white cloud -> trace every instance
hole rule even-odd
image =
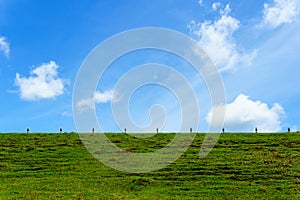
[[[290,23],[294,22],[299,14],[300,9],[299,8],[299,0],[273,0],[273,4],[269,4],[265,3],[264,5],[263,16],[263,24],[268,25],[274,28],[275,28],[281,25],[281,24]]]
[[[10,46],[8,42],[7,42],[5,37],[0,37],[0,51],[2,51],[6,57],[9,57],[10,50]]]
[[[102,93],[98,91],[97,90],[94,94],[94,97],[89,98],[85,99],[83,99],[77,103],[77,107],[82,110],[87,109],[94,109],[95,102],[96,103],[106,103],[110,101],[117,101],[117,98],[115,92],[112,90],[107,90]]]
[[[58,77],[57,69],[60,67],[53,61],[48,62],[50,63],[45,63],[37,67],[30,72],[30,77],[26,78],[21,77],[19,73],[16,74],[15,83],[19,88],[20,94],[21,99],[28,100],[35,100],[53,98],[60,95],[64,94],[64,81]]]
[[[221,5],[221,3],[219,2],[214,2],[212,5],[213,12],[214,11],[216,11]]]
[[[231,11],[230,5],[228,4],[227,3],[224,9],[220,9],[220,14],[223,15],[228,15]]]
[[[63,111],[61,114],[61,116],[66,117],[72,117],[73,116],[72,113],[71,113],[67,111]]]
[[[201,7],[203,4],[203,0],[199,0],[198,2]]]
[[[228,15],[231,9],[228,3],[224,9],[220,9],[220,13],[221,17],[217,20],[213,22],[211,21],[205,21],[201,23],[196,24],[195,21],[192,21],[189,26],[191,33],[197,37],[199,46],[204,49],[209,56],[220,71],[223,71],[235,68],[237,64],[249,64],[256,55],[256,50],[249,54],[242,52],[237,49],[235,41],[233,35],[233,33],[239,29],[240,25],[239,20]],[[214,7],[217,9],[217,2]]]
[[[106,91],[102,93],[97,91],[95,92],[94,97],[96,103],[105,103],[114,99],[114,91],[112,90],[108,90],[110,91]]]
[[[238,131],[242,132],[249,131],[253,131],[257,127],[259,132],[276,132],[282,130],[281,123],[281,118],[286,114],[280,104],[276,103],[270,109],[267,104],[259,101],[253,101],[247,96],[241,93],[233,102],[225,105],[225,111],[226,109],[224,124],[225,129],[229,131]],[[212,113],[213,109],[217,109],[224,108],[224,105],[215,107],[206,115],[206,120],[209,124],[212,118]]]

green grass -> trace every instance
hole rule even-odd
[[[217,144],[207,157],[199,160],[198,155],[205,134],[198,134],[187,152],[174,163],[163,169],[149,173],[141,174],[131,174],[114,170],[100,163],[86,150],[77,134],[0,134],[0,199],[300,199],[300,133],[283,133],[281,134],[222,134]],[[133,138],[125,134],[106,134],[111,140],[124,149],[134,152],[145,152],[160,148],[166,144],[173,138],[175,134],[159,134],[150,138],[141,139]]]

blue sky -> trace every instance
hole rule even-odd
[[[58,132],[60,127],[65,131],[76,131],[72,109],[73,86],[82,62],[97,45],[106,39],[120,32],[135,28],[150,27],[160,27],[174,30],[193,38],[206,52],[219,71],[224,84],[226,95],[226,112],[224,126],[228,131],[252,131],[256,126],[262,131],[285,131],[289,127],[293,130],[299,130],[300,93],[299,80],[300,70],[299,66],[300,28],[300,4],[298,0],[232,1],[205,1],[162,0],[86,1],[40,1],[0,0],[0,132],[24,132],[28,126],[32,132]],[[86,109],[95,109],[103,131],[121,131],[124,127],[116,127],[111,110],[111,104],[114,100],[114,86],[123,74],[135,67],[147,63],[159,63],[171,66],[189,80],[197,96],[200,113],[199,131],[207,131],[210,121],[211,111],[219,108],[212,108],[208,91],[201,77],[186,63],[177,57],[161,51],[145,50],[131,53],[115,61],[106,72],[95,93],[95,108],[85,104]],[[163,105],[167,113],[165,126],[159,128],[165,131],[173,131],[177,130],[180,112],[176,98],[166,88],[148,85],[136,91],[128,104],[132,119],[138,124],[144,126],[150,123],[148,109],[155,104]]]

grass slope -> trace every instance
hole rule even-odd
[[[222,134],[217,144],[208,156],[203,159],[199,159],[198,154],[204,135],[198,133],[193,143],[184,155],[174,163],[161,170],[144,174],[129,174],[111,169],[98,162],[85,148],[77,134],[0,134],[0,199],[300,199],[300,133],[286,133],[284,134]],[[107,134],[110,139],[124,149],[135,152],[153,151],[152,148],[157,149],[169,142],[175,136],[171,134],[159,134],[150,138],[144,139],[133,138],[125,134]]]

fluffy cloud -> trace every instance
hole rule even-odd
[[[226,110],[224,123],[224,127],[229,131],[242,131],[240,132],[249,131],[253,131],[256,126],[260,132],[276,132],[281,130],[281,123],[280,119],[286,114],[280,104],[276,103],[270,109],[267,104],[259,101],[253,101],[247,96],[241,93],[233,102],[225,105],[225,111]],[[212,110],[206,116],[207,123],[210,123],[212,116]],[[224,107],[218,106],[212,109],[219,109],[224,108]]]
[[[249,54],[242,52],[237,49],[236,44],[233,37],[233,33],[239,29],[240,23],[238,19],[229,16],[231,9],[228,3],[223,9],[221,4],[217,2],[212,5],[212,9],[216,10],[220,7],[220,13],[221,17],[215,21],[206,21],[197,24],[195,21],[192,21],[189,26],[191,33],[197,37],[199,46],[203,48],[214,63],[221,71],[232,69],[238,64],[242,63],[245,64],[249,64],[256,55],[256,50]]]
[[[106,103],[110,101],[115,101],[117,100],[116,95],[115,95],[113,90],[107,90],[102,93],[98,91],[97,90],[94,94],[94,97],[85,99],[82,100],[77,103],[77,107],[82,110],[85,109],[94,109],[95,102],[96,103]]]
[[[5,37],[0,37],[0,51],[2,51],[6,57],[9,57],[10,50],[10,46],[8,42],[7,42]]]
[[[263,15],[264,13],[263,20],[263,24],[269,25],[274,28],[275,28],[285,23],[291,23],[295,21],[297,16],[299,15],[299,0],[274,0],[273,4],[269,4],[265,3],[264,6]]]
[[[19,73],[16,74],[15,83],[19,88],[20,94],[21,99],[28,100],[35,100],[53,98],[60,95],[64,94],[64,81],[58,77],[57,69],[60,67],[53,61],[48,62],[50,63],[45,63],[37,67],[30,72],[30,77],[26,78],[21,77]]]

